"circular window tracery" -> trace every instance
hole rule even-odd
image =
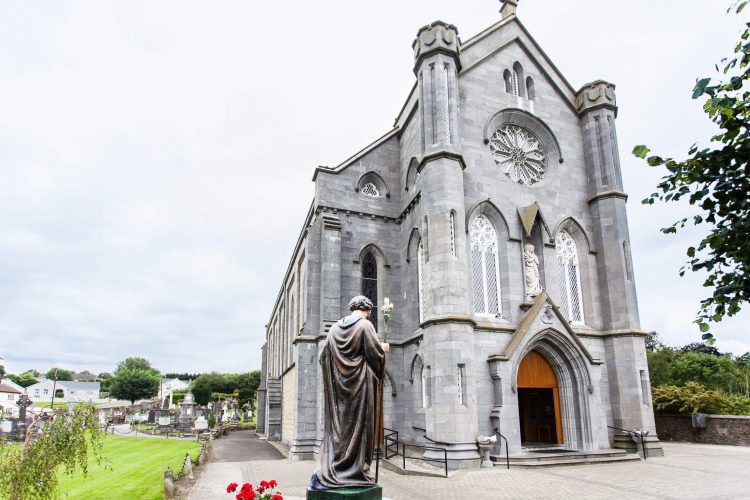
[[[530,131],[520,126],[513,124],[505,124],[496,129],[489,141],[490,150],[493,158],[498,165],[510,179],[524,186],[530,186],[540,181],[545,173],[547,165],[547,157],[544,147],[538,137]]]

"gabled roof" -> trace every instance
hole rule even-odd
[[[9,385],[2,383],[0,383],[0,392],[4,393],[21,394],[21,392],[15,388]]]

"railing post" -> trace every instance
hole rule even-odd
[[[445,476],[448,477],[448,471],[447,454],[447,450],[445,449],[443,449],[444,456],[445,472]]]
[[[406,459],[405,452],[406,454],[405,447],[405,443],[402,443],[402,457],[403,469],[405,472],[406,468]]]

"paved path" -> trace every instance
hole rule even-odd
[[[666,457],[651,458],[642,462],[551,468],[536,470],[494,468],[452,472],[450,478],[402,476],[381,468],[380,479],[385,497],[395,500],[436,500],[460,497],[483,499],[683,499],[750,499],[750,447],[739,447],[677,443],[663,443]],[[197,500],[230,498],[225,491],[226,485],[232,482],[250,482],[255,485],[262,479],[276,479],[285,500],[302,499],[314,466],[312,461],[293,462],[286,459],[276,460],[261,460],[211,463],[198,481],[189,498]]]

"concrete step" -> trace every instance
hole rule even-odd
[[[407,469],[402,469],[402,458],[396,456],[389,459],[385,459],[381,458],[380,466],[384,468],[400,475],[411,476],[436,477],[445,477],[444,472],[437,472],[437,470],[429,470],[435,467],[425,466],[420,462],[411,459],[407,459]]]
[[[551,450],[547,452],[538,452],[528,451],[510,456],[510,461],[519,463],[526,462],[541,462],[564,461],[576,459],[582,460],[588,458],[612,458],[625,457],[630,454],[626,450],[612,449],[607,449],[603,450],[583,451],[565,451],[555,452]],[[493,461],[501,462],[505,462],[505,455],[492,455]]]
[[[642,460],[639,455],[632,454],[626,454],[625,456],[611,457],[594,457],[588,456],[573,458],[552,460],[517,462],[511,461],[510,466],[514,468],[536,468],[549,467],[572,466],[631,462]],[[505,463],[497,463],[496,466],[503,466]]]

